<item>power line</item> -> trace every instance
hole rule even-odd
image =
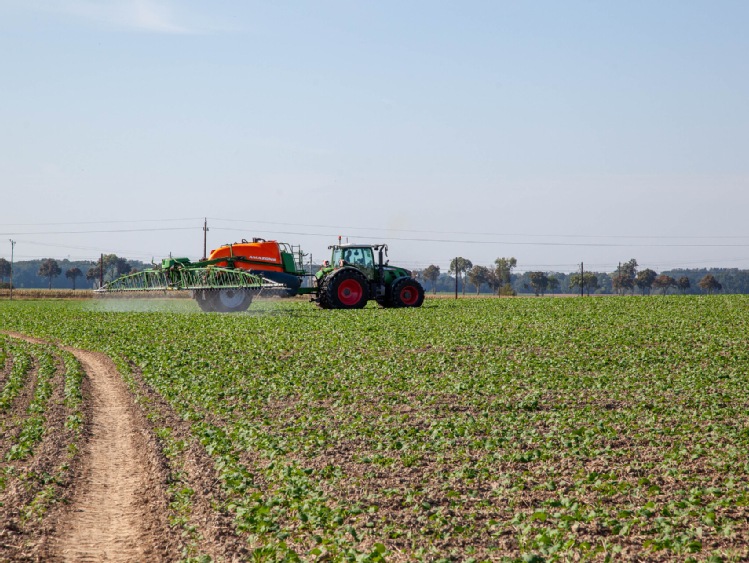
[[[26,245],[50,247],[72,250],[82,250],[95,252],[98,254],[102,252],[122,254],[139,255],[150,255],[150,252],[106,248],[100,247],[84,246],[60,244],[27,240],[20,240]]]
[[[663,243],[655,242],[647,243],[629,242],[571,242],[524,240],[490,240],[447,238],[409,237],[397,237],[387,236],[388,240],[427,243],[478,245],[602,248],[749,248],[749,243]],[[134,228],[36,231],[0,233],[0,236],[35,235],[75,235],[86,234],[185,231],[204,229],[203,218],[183,218],[179,219],[150,219],[111,221],[100,221],[57,223],[41,223],[37,225],[94,225],[98,224],[183,221],[196,221],[196,225],[187,227],[144,227]],[[708,240],[713,239],[740,239],[749,237],[737,236],[699,236],[689,237],[677,236],[661,237],[613,235],[561,235],[513,234],[508,236],[522,236],[533,237],[552,236],[556,238],[581,238],[644,239],[655,238]],[[339,227],[338,232],[350,229],[361,231],[367,230],[453,234],[470,234],[482,236],[501,236],[496,233],[470,233],[458,231],[422,231],[411,229],[393,229],[362,227]],[[299,223],[288,223],[265,221],[256,221],[212,218],[213,221],[249,224],[286,225],[305,226],[317,228],[334,228],[330,226]],[[289,230],[271,230],[266,232],[270,234],[311,237],[323,237],[333,240],[337,238],[338,234]],[[101,251],[101,247],[89,247],[27,241],[26,243],[81,250]],[[691,263],[700,264],[715,261],[714,257],[702,260],[684,260],[662,263],[677,266]],[[347,237],[358,241],[378,239],[384,235],[360,234]],[[574,263],[564,264],[530,265],[526,267],[551,268],[568,268],[575,267]],[[153,252],[135,252],[118,250],[117,253],[141,257],[154,256]],[[213,231],[244,232],[244,228],[212,227]],[[732,262],[749,260],[745,258],[720,259],[721,262]]]
[[[18,232],[0,233],[0,236],[27,235],[50,235],[73,234],[90,234],[113,233],[140,232],[176,231],[181,230],[197,230],[201,227],[172,227],[150,228],[126,229],[111,229],[91,230],[69,231],[49,231],[27,232]]]
[[[726,248],[730,247],[749,248],[749,243],[634,243],[590,242],[522,241],[408,237],[395,237],[389,236],[388,239],[409,242],[449,243],[466,244],[487,244],[529,246],[577,247],[688,248]],[[653,236],[599,235],[523,234],[518,233],[510,234],[452,231],[424,231],[409,229],[395,229],[371,227],[352,227],[261,221],[250,221],[212,218],[212,220],[252,224],[254,223],[318,228],[335,228],[340,230],[362,230],[471,235],[486,236],[569,238],[628,239],[645,240],[655,238],[677,240],[694,240],[749,239],[749,236]],[[203,227],[197,225],[193,227],[164,227],[121,229],[105,229],[46,231],[4,232],[0,236],[36,235],[89,234],[142,232],[156,232],[190,230],[196,230]],[[339,234],[273,230],[268,233],[301,236],[311,236],[335,238]],[[154,220],[63,223],[43,223],[38,225],[71,225],[169,221],[162,219]],[[377,238],[383,235],[348,235],[357,240]],[[236,231],[241,229],[222,227],[213,227],[214,230],[227,231]],[[174,219],[170,221],[193,220],[191,219]]]
[[[477,240],[434,238],[388,237],[388,240],[393,240],[409,242],[447,243],[466,244],[478,244],[483,245],[490,244],[510,246],[540,246],[563,247],[592,247],[647,248],[697,248],[701,247],[712,248],[725,248],[730,247],[749,248],[749,243],[743,244],[708,244],[704,243],[696,244],[660,243],[647,244],[637,243],[583,243],[543,241],[539,242],[495,240]],[[324,233],[316,233],[293,231],[278,231],[272,230],[265,233],[301,236],[310,236],[336,238],[338,234]],[[346,238],[360,240],[380,238],[380,236],[350,235]],[[235,231],[240,230],[224,227],[211,227],[217,231]]]
[[[594,238],[639,239],[749,239],[749,235],[709,235],[705,236],[697,235],[604,235],[593,234],[579,235],[543,233],[505,233],[462,231],[429,230],[407,229],[383,227],[363,227],[317,224],[246,220],[228,219],[209,217],[213,221],[218,221],[251,224],[261,224],[300,227],[336,229],[340,231],[352,230],[423,233],[432,233],[450,235],[498,236],[540,238],[544,237],[551,238],[581,238],[585,239]]]
[[[75,225],[113,224],[132,223],[168,222],[188,221],[199,220],[203,218],[176,218],[172,219],[145,219],[123,220],[111,220],[89,221],[65,222],[51,222],[29,223],[4,223],[3,226],[52,226]]]

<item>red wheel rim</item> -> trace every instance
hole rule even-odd
[[[403,304],[407,306],[415,305],[418,300],[418,292],[416,287],[409,285],[407,285],[401,289],[400,294],[400,299]]]
[[[361,284],[357,281],[353,279],[348,279],[343,281],[342,281],[338,287],[338,298],[341,303],[348,306],[356,305],[361,299],[363,295],[363,290]]]

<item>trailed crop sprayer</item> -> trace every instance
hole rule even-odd
[[[246,310],[254,297],[260,294],[290,296],[307,294],[324,309],[354,309],[363,307],[372,299],[383,307],[420,307],[424,299],[424,289],[407,269],[389,265],[387,259],[387,244],[368,245],[342,244],[330,246],[331,258],[314,274],[305,272],[290,244],[256,238],[250,242],[243,240],[238,243],[224,245],[211,251],[207,259],[193,262],[186,258],[165,258],[159,266],[115,279],[99,288],[97,293],[146,292],[180,290],[190,290],[201,309],[207,312],[238,312]],[[313,279],[309,287],[301,286],[305,276]]]

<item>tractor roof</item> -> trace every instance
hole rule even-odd
[[[345,244],[335,245],[331,245],[327,248],[332,249],[339,248],[343,249],[350,248],[371,248],[378,249],[381,247],[386,247],[387,245],[383,243],[373,244],[366,244],[364,243],[360,244],[350,243]]]

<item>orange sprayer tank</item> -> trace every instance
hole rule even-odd
[[[235,257],[234,266],[259,274],[268,279],[286,285],[293,294],[300,286],[303,272],[297,270],[291,250],[287,244],[276,241],[267,241],[260,239],[253,239],[252,243],[245,240],[237,243],[224,245],[211,251],[208,259],[213,260],[227,257]],[[219,262],[215,265],[225,267],[228,262]]]
[[[249,242],[243,241],[241,242],[223,246],[211,251],[209,258],[211,260],[229,256],[240,257],[244,260],[236,262],[236,266],[248,270],[262,270],[284,272],[278,241],[267,241]],[[226,266],[225,262],[216,264],[221,267]]]

